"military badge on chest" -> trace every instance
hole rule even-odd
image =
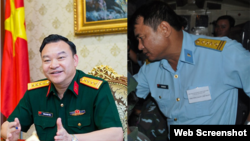
[[[85,110],[76,110],[69,113],[71,114],[69,115],[73,116],[77,116],[85,114]]]

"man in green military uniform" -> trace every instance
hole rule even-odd
[[[66,38],[59,35],[51,35],[45,38],[40,48],[43,69],[46,79],[28,84],[28,90],[6,122],[3,123],[1,133],[1,137],[10,141],[17,140],[21,131],[26,132],[33,123],[35,124],[36,130],[40,140],[56,140],[60,141],[73,140],[85,140],[89,141],[94,140],[115,140],[115,141],[123,139],[122,127],[118,112],[111,92],[107,81],[94,77],[76,69],[78,62],[78,58],[75,45]]]

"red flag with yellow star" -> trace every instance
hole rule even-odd
[[[3,54],[2,62],[1,85],[1,111],[4,116],[7,117],[11,114],[21,98],[22,98],[24,94],[27,89],[27,85],[30,81],[29,69],[28,54],[27,40],[25,28],[25,17],[24,4],[23,0],[6,0],[5,15],[5,34]]]

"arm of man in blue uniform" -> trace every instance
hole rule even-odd
[[[145,73],[146,69],[146,62],[140,69],[138,73],[133,76],[138,83],[137,87],[136,88],[136,95],[141,98],[144,98],[145,99],[149,93],[150,92],[148,80],[147,81]],[[150,75],[149,73],[148,75]]]
[[[229,46],[225,51],[223,54],[223,58],[225,61],[224,65],[223,63],[223,68],[227,77],[231,79],[225,79],[226,82],[225,83],[231,86],[237,87],[238,88],[242,88],[246,94],[250,97],[250,74],[249,76],[250,68],[250,53],[244,48],[243,48],[241,44],[235,41],[231,41]],[[250,121],[250,115],[249,113],[247,120],[248,121]]]
[[[222,67],[227,78],[228,79],[224,79],[225,83],[226,84],[234,87],[241,88],[245,91],[245,92],[250,98],[250,62],[249,64],[250,57],[250,53],[244,48],[243,48],[241,44],[235,41],[232,41],[227,44],[229,44],[227,49],[224,49],[223,55],[224,63]]]

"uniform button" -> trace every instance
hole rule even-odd
[[[81,123],[78,123],[78,126],[81,126]]]
[[[180,98],[177,98],[176,101],[180,101]]]
[[[174,75],[174,78],[178,78],[178,75]]]
[[[161,99],[161,96],[158,97]]]
[[[64,104],[59,105],[62,107],[64,107]]]
[[[175,118],[174,121],[177,121],[177,118]]]

